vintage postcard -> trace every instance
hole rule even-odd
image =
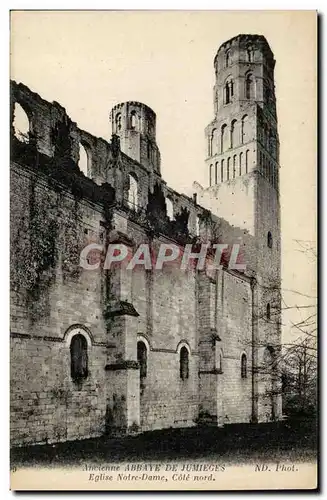
[[[315,490],[317,486],[317,305],[316,266],[317,13],[313,11],[11,11],[10,135],[11,139],[10,186],[11,285],[10,364],[11,490]]]

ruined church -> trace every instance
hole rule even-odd
[[[11,81],[11,263],[10,283],[11,309],[11,445],[51,443],[108,435],[121,435],[167,428],[273,421],[281,417],[280,381],[276,362],[281,342],[281,263],[279,176],[279,145],[274,78],[275,59],[266,39],[260,35],[241,34],[221,44],[214,59],[213,120],[205,127],[206,148],[204,161],[207,177],[206,187],[195,183],[192,197],[177,192],[166,184],[161,174],[160,152],[156,140],[156,114],[144,103],[130,101],[117,104],[110,112],[112,135],[108,141],[81,130],[58,102],[48,102],[21,83]],[[89,256],[89,263],[98,262],[91,271],[80,266],[81,250],[94,242],[106,248],[112,243],[122,243],[132,251],[144,242],[156,253],[162,243],[174,243],[182,249],[187,243],[197,248],[201,242],[239,244],[246,269],[233,269],[223,260],[221,268],[213,271],[164,265],[161,270],[139,266],[130,271],[122,265],[105,270],[102,255]]]

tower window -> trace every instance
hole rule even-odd
[[[116,115],[115,120],[115,132],[118,133],[120,132],[122,127],[121,120],[122,118],[120,113]]]
[[[230,177],[230,163],[231,159],[232,158],[228,157],[227,162],[227,181],[229,181]]]
[[[268,321],[271,319],[271,308],[270,303],[267,303],[266,310],[266,317]]]
[[[213,165],[211,164],[209,168],[209,186],[213,185],[212,184],[212,173]]]
[[[249,130],[249,124],[248,115],[244,115],[242,119],[241,128],[241,134],[242,144],[244,144],[249,141],[249,135],[250,137]]]
[[[245,159],[245,170],[247,174],[248,172],[249,156],[250,151],[248,150],[246,150]]]
[[[189,354],[187,348],[183,346],[180,351],[180,379],[185,380],[189,378]]]
[[[139,364],[140,370],[140,379],[143,380],[147,375],[147,349],[145,343],[141,341],[137,341],[137,359]]]
[[[224,158],[221,162],[221,179],[220,179],[222,183],[224,180]]]
[[[136,210],[136,209],[138,205],[138,182],[136,176],[133,174],[129,174],[129,179],[128,200],[128,204],[131,209]]]
[[[216,162],[215,165],[215,184],[219,183],[218,182],[218,162]]]
[[[236,167],[237,157],[235,154],[233,157],[233,178],[237,177],[236,176]]]
[[[29,138],[30,126],[29,119],[26,113],[20,104],[16,102],[14,106],[14,118],[13,122],[14,134],[17,139],[22,142],[29,143]]]
[[[236,126],[237,122],[238,121],[234,120],[231,122],[230,137],[230,147],[232,148],[236,146],[237,145],[236,136]]]
[[[138,130],[138,124],[139,122],[138,117],[136,113],[136,111],[132,111],[131,114],[131,128],[135,130]]]
[[[243,157],[243,152],[241,152],[239,156],[239,173],[240,177],[242,175]]]
[[[77,334],[72,337],[70,346],[71,368],[71,377],[74,382],[81,382],[88,377],[88,364],[87,343],[86,339],[82,334]]]
[[[252,46],[248,46],[246,51],[247,61],[248,62],[252,63],[254,59],[254,53],[253,48]]]
[[[247,358],[245,354],[242,354],[241,359],[241,378],[247,378]]]
[[[231,101],[232,96],[233,98],[234,92],[234,84],[232,79],[228,79],[225,84],[224,90],[224,94],[225,104],[229,104]]]
[[[246,76],[245,89],[246,99],[254,99],[255,97],[255,82],[254,77],[251,73]]]
[[[223,124],[221,128],[221,152],[224,152],[227,148],[228,150],[228,142],[227,125],[225,124]]]
[[[272,233],[269,231],[268,230],[267,237],[267,245],[270,249],[271,247],[272,249],[273,243]]]
[[[81,143],[79,145],[79,160],[78,164],[80,169],[84,174],[87,177],[90,173],[90,158],[89,153],[86,147]]]

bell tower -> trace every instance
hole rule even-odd
[[[265,359],[275,359],[281,339],[281,253],[279,175],[279,145],[274,78],[275,60],[265,36],[241,34],[221,44],[214,59],[215,81],[213,92],[214,118],[205,129],[206,151],[205,165],[208,182],[207,187],[198,191],[198,201],[220,218],[228,222],[228,228],[222,231],[223,243],[228,243],[228,236],[234,243],[237,236],[242,246],[246,269],[245,273],[251,281],[252,293],[252,322],[253,366],[262,366]],[[253,379],[253,397],[256,403],[252,414],[260,421],[264,420],[269,405],[274,419],[281,413],[281,399],[275,389],[271,401],[264,397],[264,383],[257,374]],[[278,385],[277,376],[272,374],[273,384]]]

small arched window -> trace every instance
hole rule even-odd
[[[224,182],[224,158],[221,162],[221,182]]]
[[[237,177],[236,176],[236,171],[237,155],[234,155],[233,158],[233,178]]]
[[[273,244],[273,242],[272,233],[269,231],[268,230],[267,237],[267,244],[268,248],[272,248]]]
[[[231,101],[231,99],[234,95],[234,83],[232,79],[228,79],[225,84],[224,91],[224,98],[225,104],[229,104]]]
[[[246,76],[245,87],[245,89],[246,99],[254,99],[255,97],[255,82],[254,77],[251,73]]]
[[[216,162],[215,165],[215,184],[219,183],[218,182],[218,162]]]
[[[247,359],[246,354],[242,354],[241,359],[241,378],[247,378]]]
[[[187,348],[183,346],[180,351],[180,379],[185,380],[189,378],[189,354]]]
[[[232,148],[236,146],[237,146],[236,129],[237,120],[233,120],[231,123],[230,138],[230,147]]]
[[[138,117],[136,111],[132,111],[131,114],[131,128],[135,130],[138,130],[138,126],[139,122]]]
[[[254,53],[253,48],[252,46],[248,46],[246,51],[247,61],[248,62],[252,63],[254,59]]]
[[[227,149],[228,149],[227,125],[225,124],[223,124],[221,128],[221,152],[223,152]]]
[[[14,118],[13,122],[14,134],[17,139],[21,142],[29,143],[30,124],[29,119],[26,113],[20,104],[16,102],[14,106]]]
[[[230,165],[231,159],[232,158],[228,157],[227,162],[227,181],[229,181],[230,177]]]
[[[242,175],[243,159],[243,152],[241,152],[239,156],[239,173],[240,177]]]
[[[270,303],[267,303],[266,310],[266,316],[267,320],[270,320],[271,318],[271,308]]]
[[[212,184],[212,173],[213,165],[211,164],[209,168],[209,186],[213,185]]]
[[[249,150],[246,150],[245,161],[245,169],[246,173],[248,173],[249,159],[249,152],[250,154]]]
[[[166,212],[169,219],[172,220],[174,219],[174,214],[173,203],[172,201],[168,196],[165,201],[166,201]]]
[[[249,126],[248,115],[244,115],[242,119],[241,130],[241,136],[242,144],[244,144],[249,141]]]
[[[140,370],[140,379],[143,380],[147,375],[147,349],[145,343],[141,341],[137,341],[137,359],[139,364]]]
[[[118,133],[121,131],[122,126],[121,122],[122,118],[121,113],[118,113],[115,118],[115,132]]]
[[[131,209],[136,210],[136,209],[138,205],[138,183],[137,178],[133,174],[129,174],[129,181],[128,200],[128,204]]]
[[[87,342],[85,337],[81,334],[77,334],[72,337],[70,345],[71,369],[71,377],[74,382],[79,383],[86,379],[88,375],[88,363]]]

